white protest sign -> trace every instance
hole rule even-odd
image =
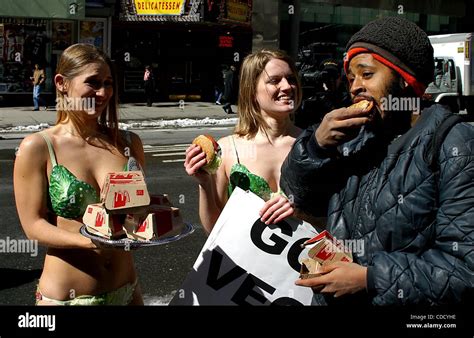
[[[193,268],[169,305],[310,305],[313,294],[311,288],[297,286],[293,283],[299,278],[300,262],[299,257],[307,257],[307,251],[303,251],[300,244],[318,234],[310,224],[293,218],[289,218],[275,225],[266,225],[260,221],[259,211],[264,204],[263,200],[252,193],[236,188],[227,203],[193,267]]]

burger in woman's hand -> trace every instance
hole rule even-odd
[[[212,136],[208,135],[200,135],[194,139],[192,143],[199,146],[206,155],[207,164],[200,168],[211,174],[216,172],[221,163],[221,150],[218,144]]]

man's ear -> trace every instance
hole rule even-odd
[[[67,86],[65,77],[61,74],[56,74],[54,78],[54,82],[57,89],[64,94],[67,94]]]

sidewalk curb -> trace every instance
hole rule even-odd
[[[213,118],[196,119],[192,118],[174,119],[138,120],[134,119],[126,120],[119,122],[119,128],[129,130],[139,130],[162,129],[181,129],[201,127],[230,126],[234,126],[238,120],[235,116],[231,118],[227,117],[219,119]],[[0,139],[9,139],[4,136],[11,134],[29,134],[43,130],[54,126],[46,123],[41,123],[39,124],[26,126],[22,125],[5,127],[0,125]],[[183,122],[189,123],[186,125],[182,125]]]
[[[237,121],[237,114],[228,115],[223,111],[221,106],[217,106],[211,103],[205,102],[194,102],[186,103],[182,109],[179,103],[169,102],[164,102],[152,107],[144,107],[144,104],[138,103],[123,104],[118,107],[118,113],[120,128],[125,129],[150,129],[199,127],[214,126],[220,125],[225,126],[235,125]],[[0,135],[6,135],[14,133],[19,134],[25,134],[35,132],[49,127],[54,125],[56,120],[56,114],[54,110],[50,110],[38,113],[31,111],[31,107],[22,106],[24,107],[4,107],[0,108]]]

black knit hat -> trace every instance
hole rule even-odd
[[[383,59],[388,60],[385,64],[401,74],[404,78],[412,76],[416,79],[416,82],[423,84],[425,88],[433,79],[434,70],[433,49],[427,34],[414,23],[403,18],[399,17],[385,17],[369,23],[351,37],[346,48],[347,52],[352,51],[345,60],[344,66],[347,72],[348,65],[351,58],[360,53],[368,52],[380,55]],[[406,81],[411,85],[410,81]]]

